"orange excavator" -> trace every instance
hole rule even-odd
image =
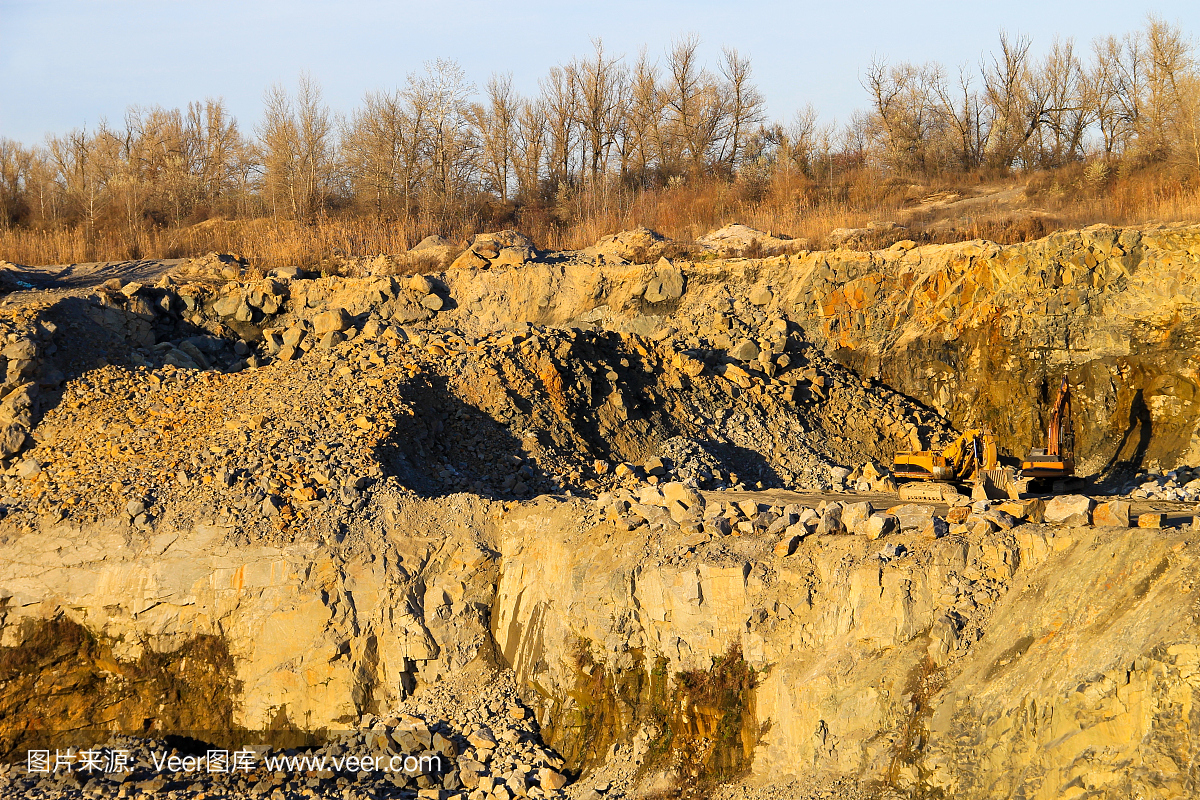
[[[1047,446],[1043,448],[1033,448],[1023,461],[1021,468],[1021,476],[1039,481],[1049,481],[1065,479],[1074,476],[1075,469],[1074,452],[1075,440],[1071,415],[1071,396],[1067,378],[1064,374],[1047,428]]]

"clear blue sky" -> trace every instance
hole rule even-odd
[[[1200,1],[1019,0],[931,2],[710,2],[536,0],[417,2],[282,0],[0,0],[0,135],[29,143],[104,118],[119,123],[128,104],[174,107],[209,96],[223,97],[246,133],[257,123],[264,89],[276,81],[292,87],[302,70],[313,74],[335,112],[349,113],[367,90],[395,87],[427,60],[438,57],[457,59],[478,86],[493,72],[512,71],[518,90],[532,94],[546,69],[590,50],[590,37],[602,37],[608,50],[634,59],[642,45],[658,56],[680,34],[697,33],[711,62],[726,44],[750,55],[772,118],[784,119],[811,101],[824,118],[843,120],[866,100],[858,77],[875,54],[889,59],[977,64],[982,53],[994,46],[999,28],[1031,35],[1039,52],[1059,33],[1086,47],[1095,36],[1141,28],[1147,13],[1157,13],[1193,37],[1200,35]]]

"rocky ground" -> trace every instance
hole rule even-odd
[[[935,296],[941,325],[984,314],[979,259],[1014,260],[971,243],[957,254],[905,245],[866,258],[881,276],[734,226],[707,237],[704,264],[672,262],[672,244],[646,230],[622,233],[579,253],[543,254],[516,233],[478,237],[446,273],[312,276],[293,269],[257,276],[235,257],[3,271],[0,410],[0,742],[11,757],[50,716],[123,732],[107,746],[129,752],[130,772],[29,775],[23,761],[0,772],[0,797],[411,797],[477,800],[711,795],[722,798],[915,797],[934,790],[981,797],[1028,768],[1049,786],[1080,785],[1099,798],[1135,786],[1091,755],[1032,762],[1008,731],[1049,743],[1056,727],[1027,708],[1054,708],[1102,748],[1134,733],[1176,758],[1190,749],[1164,734],[1166,705],[1194,691],[1190,643],[1192,524],[1200,471],[1169,413],[1191,414],[1180,377],[1144,386],[1146,424],[1112,444],[1113,454],[1158,454],[1103,473],[1080,494],[1044,498],[946,494],[942,503],[903,503],[886,468],[894,451],[945,443],[965,418],[948,388],[978,368],[921,339],[898,310],[882,333],[877,297],[905,290],[914,316]],[[197,742],[148,737],[148,731],[218,726],[323,731],[320,744],[274,755],[336,759],[359,753],[442,758],[437,775],[322,768],[164,774],[154,758],[197,755]],[[1012,694],[992,694],[1028,650],[1055,666],[1007,729]],[[972,726],[982,719],[996,744],[995,771],[959,771],[981,758]],[[1151,237],[1091,235],[1125,259]],[[1138,774],[1136,788],[1180,785],[1161,764]],[[1097,308],[1133,282],[1087,280]],[[1162,607],[1153,629],[1135,621],[1146,602]],[[1101,400],[1083,395],[1081,419],[1093,424]],[[1101,607],[1116,628],[1087,637]],[[215,697],[186,688],[200,667]],[[911,368],[902,379],[881,381],[884,363]],[[387,273],[388,259],[337,267]],[[1083,435],[1094,463],[1107,433]],[[1103,716],[1117,697],[1131,719]]]

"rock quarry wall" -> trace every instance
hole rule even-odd
[[[576,766],[599,764],[612,741],[640,741],[647,769],[666,769],[652,760],[652,744],[668,727],[691,723],[700,710],[664,707],[653,691],[655,680],[671,685],[682,671],[705,669],[734,645],[757,674],[747,744],[751,774],[763,780],[819,775],[848,778],[915,797],[1177,797],[1194,789],[1200,679],[1195,574],[1197,547],[1183,532],[1033,526],[926,542],[909,532],[907,552],[859,536],[811,535],[790,555],[780,555],[761,536],[689,543],[679,531],[629,532],[603,518],[589,501],[547,498],[512,508],[455,497],[395,507],[385,540],[360,553],[322,546],[228,548],[211,526],[155,533],[144,546],[120,524],[89,530],[57,528],[21,539],[0,574],[8,595],[1,618],[4,648],[20,648],[34,620],[63,617],[83,626],[108,647],[101,683],[76,686],[47,669],[42,686],[71,712],[99,727],[117,722],[123,668],[151,652],[184,654],[199,637],[218,637],[229,650],[220,678],[233,702],[232,725],[256,729],[285,721],[306,730],[338,729],[364,713],[384,707],[419,681],[432,681],[477,659],[511,667],[548,740]],[[207,699],[183,697],[197,726],[221,723],[197,710]]]
[[[75,718],[110,723],[135,706],[147,731],[174,724],[337,728],[477,659],[512,668],[548,739],[578,767],[596,764],[618,737],[640,742],[647,771],[663,768],[653,751],[664,730],[702,730],[703,709],[663,705],[680,672],[704,670],[734,649],[757,676],[741,728],[752,776],[840,775],[916,797],[1174,797],[1196,792],[1200,685],[1195,566],[1200,551],[1187,532],[1028,525],[925,541],[913,528],[883,543],[860,536],[813,535],[780,552],[766,536],[690,538],[663,510],[651,525],[628,531],[589,501],[561,496],[514,503],[455,493],[429,500],[380,489],[355,508],[361,520],[336,541],[243,543],[216,521],[173,517],[170,525],[132,524],[127,515],[82,525],[54,514],[25,529],[0,520],[0,642],[8,665],[33,652],[48,621],[77,624],[96,640],[85,686],[65,667],[44,688]],[[835,391],[857,392],[864,425],[881,412],[853,379],[792,369],[783,361],[810,347],[834,355],[869,385],[883,381],[929,407],[875,441],[878,453],[941,433],[939,413],[958,425],[989,424],[1012,455],[1040,443],[1041,418],[1064,371],[1075,389],[1078,445],[1086,469],[1198,461],[1194,313],[1200,290],[1200,227],[1121,230],[1099,227],[1011,247],[984,243],[794,254],[766,259],[597,266],[568,258],[405,279],[268,279],[104,290],[32,309],[23,328],[5,329],[0,446],[6,459],[38,444],[38,421],[71,379],[110,360],[140,366],[244,368],[334,347],[348,329],[441,329],[476,335],[532,323],[625,331],[661,345],[672,368],[821,404]],[[181,698],[195,713],[156,716],[143,700],[121,704],[148,653],[199,660],[230,702],[205,715],[201,698]],[[6,748],[16,747],[29,720],[16,683],[0,688]],[[61,348],[65,330],[89,346]]]

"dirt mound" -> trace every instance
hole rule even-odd
[[[459,250],[452,242],[438,235],[429,235],[408,251],[408,255],[415,262],[427,268],[422,271],[441,270],[447,268],[453,261]]]
[[[198,280],[235,280],[241,277],[249,263],[245,257],[227,253],[210,253],[199,258],[187,260],[177,266],[172,270],[172,274],[180,278]]]
[[[801,243],[788,239],[781,238],[739,223],[733,223],[703,236],[697,239],[697,244],[721,257],[762,257],[801,249]]]

